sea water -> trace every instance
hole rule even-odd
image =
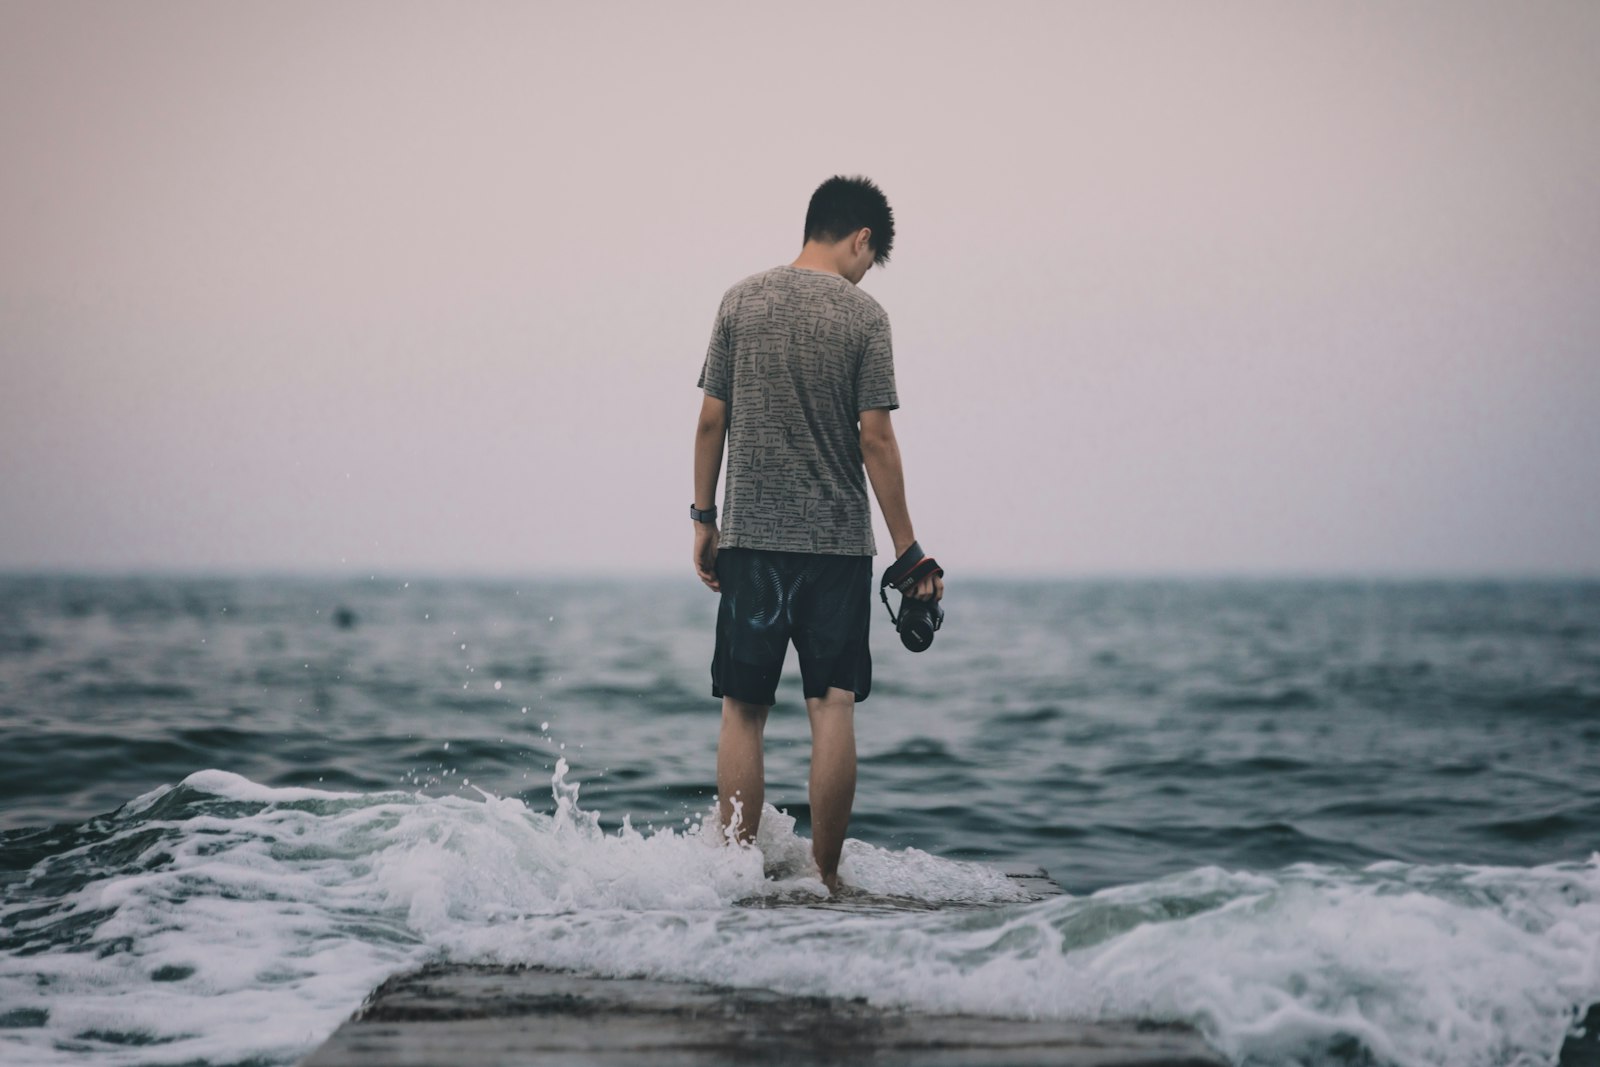
[[[828,910],[808,860],[807,725],[792,661],[768,725],[767,804],[757,848],[726,848],[711,813],[718,703],[708,695],[714,596],[686,580],[452,581],[378,574],[354,580],[29,577],[0,578],[0,1061],[9,1064],[290,1064],[317,1045],[390,973],[428,961],[516,963],[867,999],[882,1005],[1016,1017],[1179,1020],[1194,1026],[1234,1064],[1552,1065],[1572,1023],[1600,989],[1600,582],[1119,581],[951,583],[947,625],[928,654],[907,654],[882,622],[873,629],[875,689],[857,711],[861,779],[841,873],[852,893],[907,906]],[[1034,900],[1002,871],[1045,867],[1066,893]]]

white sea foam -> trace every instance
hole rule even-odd
[[[181,790],[139,798],[110,838],[51,858],[31,873],[36,880],[83,872],[52,914],[33,914],[25,897],[0,918],[43,950],[0,953],[0,1012],[48,1011],[44,1026],[0,1029],[0,1056],[8,1063],[135,1063],[295,1059],[331,1031],[385,975],[426,958],[530,963],[611,975],[649,975],[1006,1016],[1173,1019],[1195,1024],[1236,1063],[1316,1063],[1346,1040],[1393,1064],[1480,1067],[1553,1063],[1571,1007],[1600,999],[1600,853],[1586,863],[1524,868],[1421,867],[1389,862],[1354,871],[1304,864],[1268,874],[1204,868],[1147,883],[1027,903],[1011,880],[987,867],[848,841],[841,869],[845,882],[873,895],[991,905],[914,911],[734,907],[758,897],[791,903],[824,894],[791,818],[766,808],[756,848],[725,848],[712,820],[644,835],[627,825],[608,833],[579,799],[558,763],[549,814],[510,799],[272,789],[217,770],[189,776]]]
[[[364,794],[320,790],[302,787],[270,787],[258,784],[238,774],[214,769],[200,771],[188,776],[182,784],[194,790],[233,800],[280,804],[310,800],[341,800],[362,798]]]

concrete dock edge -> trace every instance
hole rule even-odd
[[[786,996],[772,992],[638,978],[609,980],[535,968],[434,965],[384,981],[358,1012],[305,1060],[300,1067],[712,1067],[748,1064],[905,1067],[1223,1067],[1227,1063],[1189,1026],[1154,1022],[1093,1023],[944,1015],[879,1008],[860,1000]]]

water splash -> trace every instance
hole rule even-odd
[[[9,1063],[292,1062],[333,1029],[383,976],[426,959],[537,964],[607,974],[693,979],[945,1011],[1087,1019],[1139,1018],[1191,1022],[1237,1064],[1352,1062],[1470,1067],[1551,1063],[1575,1008],[1600,998],[1600,860],[1521,869],[1382,863],[1357,871],[1305,863],[1267,874],[1208,868],[1092,894],[1031,901],[999,871],[849,840],[840,869],[845,881],[874,899],[940,903],[929,910],[816,908],[824,895],[792,817],[766,807],[754,846],[727,847],[713,811],[687,827],[640,834],[626,818],[614,831],[579,804],[580,785],[558,759],[549,813],[480,790],[477,797],[275,789],[223,771],[203,771],[87,824],[3,837],[15,873],[0,904],[0,1037]]]

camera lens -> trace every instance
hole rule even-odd
[[[930,647],[940,620],[935,618],[935,612],[942,619],[942,610],[937,604],[908,598],[903,599],[898,629],[903,645],[912,652],[921,652]]]

